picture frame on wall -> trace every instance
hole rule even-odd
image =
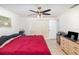
[[[4,16],[0,16],[0,27],[11,27],[11,19],[8,17]]]

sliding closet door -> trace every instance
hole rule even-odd
[[[46,39],[48,35],[48,27],[49,29],[48,25],[49,27],[49,22],[45,20],[31,20],[29,24],[30,26],[29,30],[31,35],[33,34],[34,35],[43,35]]]

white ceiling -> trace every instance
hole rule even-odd
[[[71,4],[1,4],[0,6],[1,6],[17,14],[22,16],[26,16],[31,14],[35,14],[32,12],[28,10],[37,10],[37,7],[41,6],[42,8],[42,10],[48,9],[52,9],[50,10],[52,11],[48,12],[52,14],[52,16],[56,16],[60,15],[64,12],[70,7],[73,5]]]

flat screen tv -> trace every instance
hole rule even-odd
[[[78,38],[78,33],[76,32],[68,31],[68,33],[67,37],[72,38],[73,35],[73,40],[77,40]]]

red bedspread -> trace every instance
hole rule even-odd
[[[32,35],[28,36],[21,36],[12,41],[8,44],[2,48],[0,48],[0,54],[3,55],[50,55],[51,54],[49,50],[43,37],[44,36],[39,35],[35,36],[37,35]]]

